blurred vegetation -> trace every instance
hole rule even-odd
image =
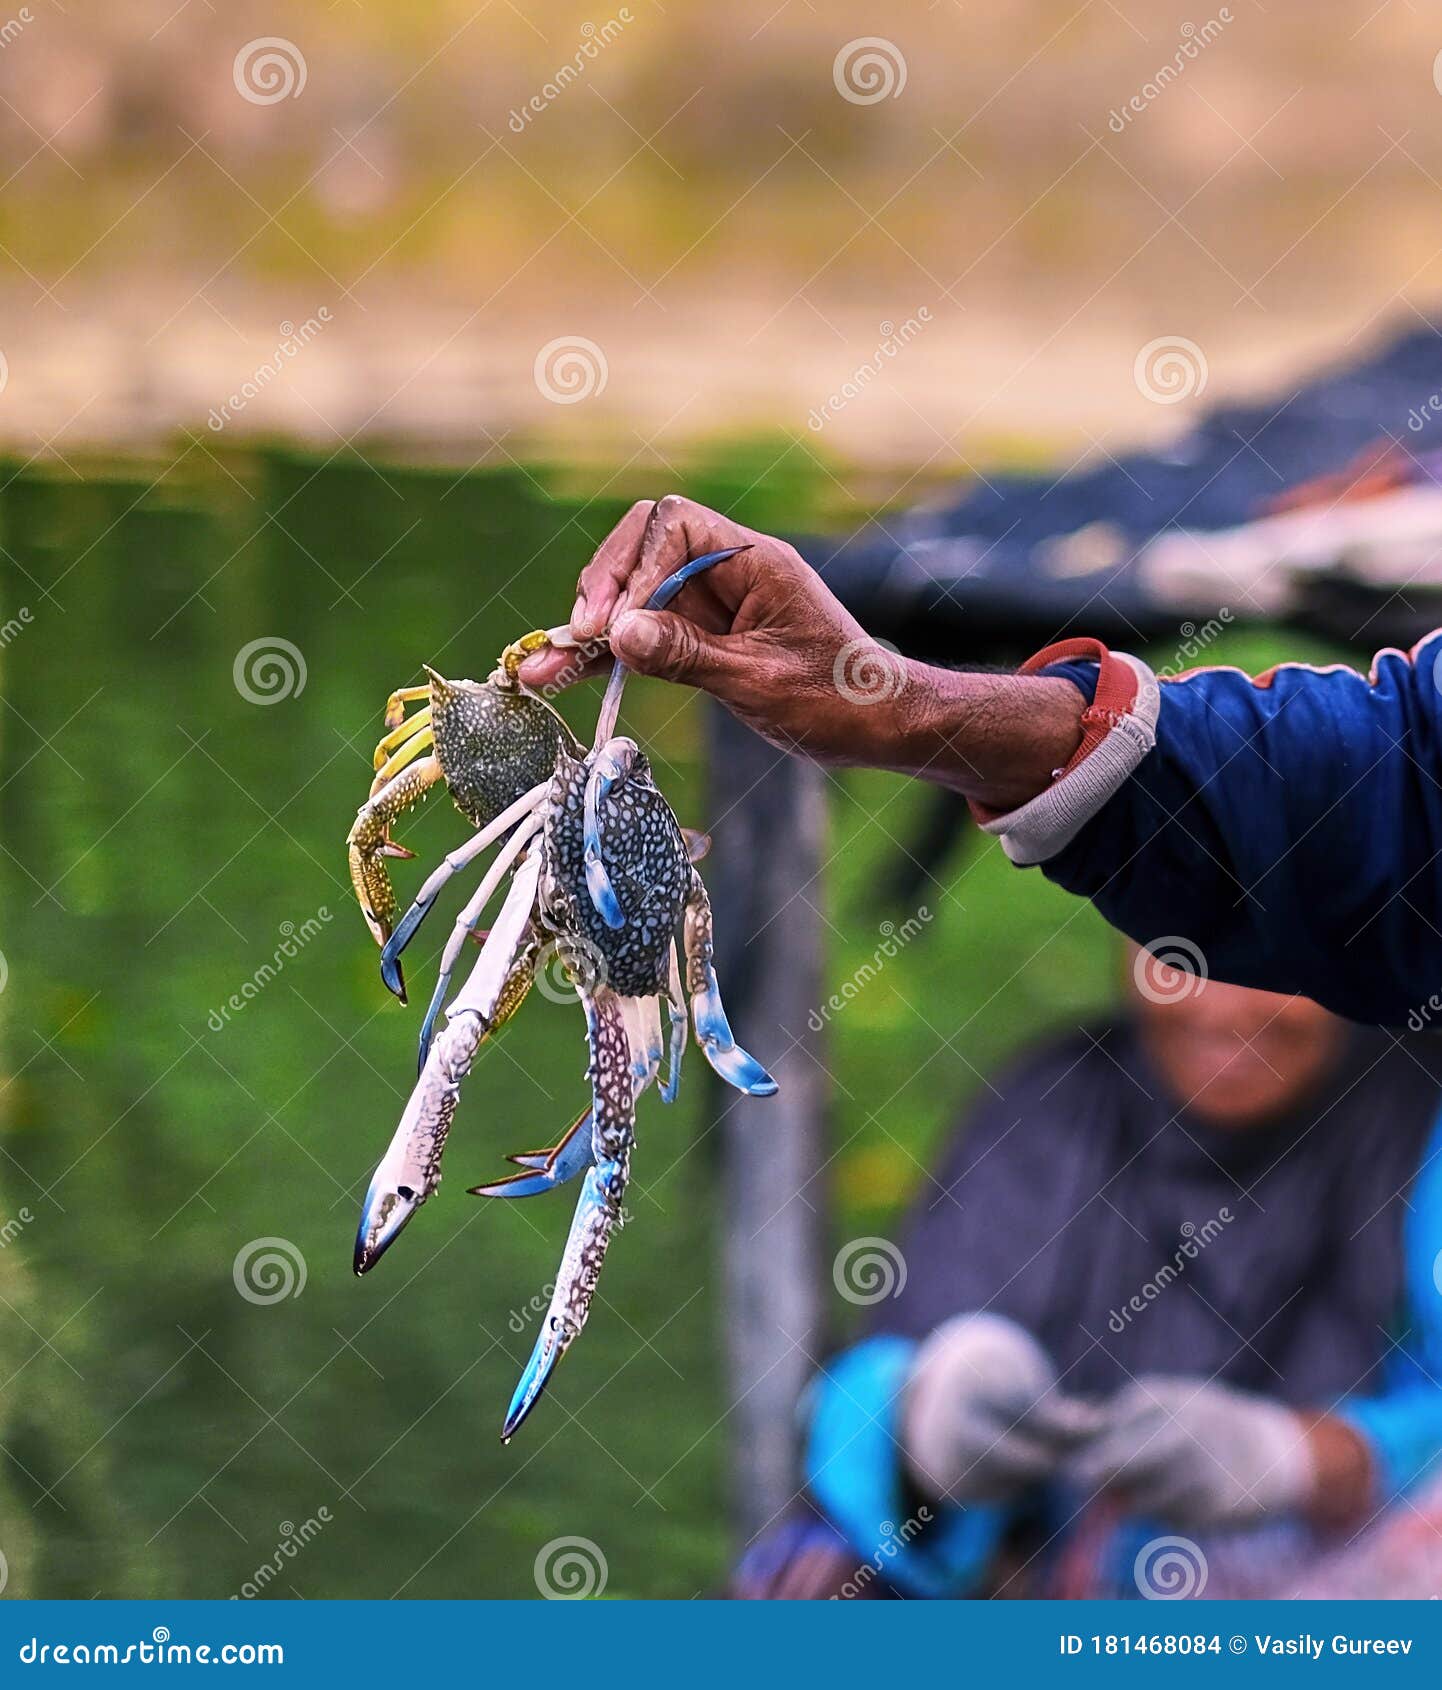
[[[535,1553],[557,1535],[584,1534],[604,1548],[612,1595],[688,1597],[714,1589],[728,1561],[715,1233],[725,1200],[702,1128],[697,1063],[674,1110],[644,1104],[628,1227],[608,1266],[600,1306],[541,1410],[509,1449],[496,1432],[559,1255],[570,1199],[486,1206],[464,1190],[571,1119],[583,1090],[581,1016],[536,996],[477,1070],[463,1102],[443,1189],[372,1277],[354,1280],[349,1256],[360,1196],[411,1085],[417,1016],[388,999],[344,874],[342,838],[367,785],[384,695],[431,662],[451,672],[483,674],[506,639],[563,616],[577,567],[624,507],[539,466],[469,473],[320,459],[276,446],[212,459],[196,453],[163,480],[144,462],[88,465],[80,483],[42,466],[7,469],[0,499],[0,621],[29,613],[0,655],[0,920],[9,981],[0,1001],[0,1222],[32,1215],[0,1252],[1,1538],[13,1594],[214,1597],[237,1591],[309,1520],[331,1517],[267,1590],[310,1597],[530,1596]],[[971,842],[924,895],[934,919],[833,1022],[835,1233],[887,1232],[964,1096],[1023,1038],[1085,1017],[1110,997],[1114,946],[1092,911]],[[847,978],[878,945],[877,883],[926,796],[900,780],[867,774],[834,781],[828,886],[832,980]],[[759,441],[698,464],[687,488],[748,521],[796,529],[841,518],[832,481]],[[635,683],[626,711],[684,821],[702,821],[697,705],[690,696]],[[263,635],[293,641],[308,665],[304,691],[264,707],[245,700],[232,677],[237,650]],[[290,1241],[307,1264],[304,1292],[263,1307],[243,1299],[232,1278],[238,1251],[266,1238]],[[455,811],[436,800],[400,830],[421,861],[396,870],[403,893],[462,833]],[[312,917],[322,927],[241,1010],[216,1013]],[[416,942],[410,972],[423,981],[450,922],[440,915]],[[571,696],[565,708],[584,723],[595,698]]]

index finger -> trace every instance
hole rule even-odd
[[[571,617],[571,632],[579,639],[589,639],[603,632],[609,623],[614,607],[639,559],[647,524],[656,506],[656,501],[645,500],[635,503],[607,536],[581,573],[577,585],[577,598]]]
[[[612,619],[621,612],[643,607],[657,587],[692,557],[715,551],[748,546],[762,537],[703,505],[679,495],[668,495],[656,503],[645,525],[639,547],[639,555],[612,610]]]

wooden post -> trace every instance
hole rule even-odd
[[[822,1351],[825,1306],[827,1219],[823,1178],[828,1090],[823,1031],[811,1026],[822,999],[823,961],[819,882],[825,833],[825,780],[817,768],[774,750],[714,704],[709,715],[709,808],[714,846],[704,870],[715,910],[717,970],[734,1033],[779,1080],[779,1094],[767,1100],[749,1100],[717,1082],[711,1095],[722,1142],[724,1294],[734,1515],[745,1542],[785,1510],[799,1486],[796,1402]]]

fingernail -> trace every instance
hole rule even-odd
[[[660,650],[663,637],[659,620],[651,613],[637,611],[626,613],[613,624],[612,632],[613,642],[620,646],[624,656],[644,661],[653,658]]]
[[[588,639],[593,635],[584,595],[578,595],[570,617],[571,632],[579,639]]]

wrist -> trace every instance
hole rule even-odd
[[[889,706],[885,723],[878,723],[885,737],[872,760],[878,765],[941,785],[1000,812],[1015,809],[1043,791],[1080,746],[1085,698],[1071,682],[1058,677],[1013,675],[945,669],[907,659],[904,682]]]

